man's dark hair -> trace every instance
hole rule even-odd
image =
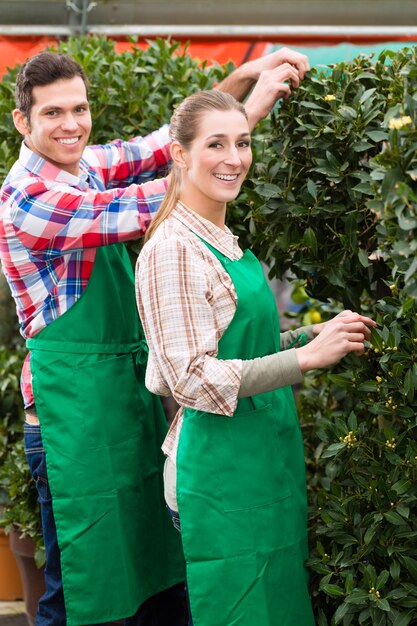
[[[81,77],[85,85],[88,93],[88,81],[83,69],[74,59],[65,54],[44,51],[28,59],[21,67],[16,80],[15,95],[16,106],[24,115],[29,121],[31,109],[33,105],[33,88],[39,86],[45,86],[63,79],[71,79],[77,76]]]

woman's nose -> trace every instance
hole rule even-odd
[[[238,150],[234,147],[235,148],[230,148],[227,155],[226,154],[225,162],[228,162],[227,163],[235,166],[239,166],[240,164],[240,159]]]

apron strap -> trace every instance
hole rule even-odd
[[[138,352],[142,355],[140,363],[146,363],[146,356],[148,349],[146,342],[143,338],[137,342],[131,343],[108,343],[64,342],[53,340],[48,340],[34,337],[26,341],[26,345],[29,350],[33,349],[51,352],[85,354],[121,354],[134,353]]]

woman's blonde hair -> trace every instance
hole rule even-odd
[[[203,114],[210,111],[230,111],[235,110],[241,112],[247,120],[247,115],[243,105],[231,95],[217,90],[207,90],[198,92],[188,97],[179,104],[171,117],[170,135],[171,141],[177,141],[184,149],[189,149],[198,132],[199,122]],[[156,215],[146,232],[145,241],[149,240],[159,226],[170,214],[178,201],[181,181],[181,169],[174,162],[171,167],[171,176],[166,195]]]

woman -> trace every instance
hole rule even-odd
[[[373,321],[347,310],[329,322],[280,335],[279,320],[274,298],[264,278],[260,264],[250,251],[241,252],[236,239],[225,225],[226,203],[236,197],[251,163],[250,135],[245,109],[229,95],[214,91],[198,93],[184,100],[171,119],[173,169],[168,194],[151,227],[137,267],[137,301],[149,346],[146,386],[159,395],[172,394],[181,407],[162,448],[166,454],[165,493],[167,502],[181,528],[192,617],[195,626],[306,626],[314,625],[304,562],[307,557],[307,511],[303,444],[291,388],[308,369],[330,365],[351,351],[361,353]]]

